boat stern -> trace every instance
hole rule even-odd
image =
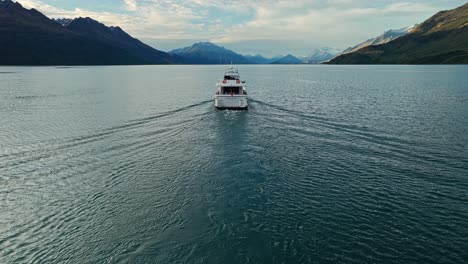
[[[224,110],[228,109],[233,110],[246,110],[248,107],[248,101],[247,96],[239,95],[228,96],[220,95],[216,95],[215,98],[215,106],[217,109]]]

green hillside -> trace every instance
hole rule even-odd
[[[385,44],[366,47],[357,51],[339,56],[328,63],[333,64],[463,64],[468,63],[468,3],[453,10],[443,11],[439,12],[418,26],[409,34]]]

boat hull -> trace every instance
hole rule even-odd
[[[248,103],[247,96],[245,95],[216,95],[215,98],[215,108],[216,108],[220,110],[244,110],[248,109]]]

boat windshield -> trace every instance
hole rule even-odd
[[[239,76],[237,75],[230,75],[226,74],[224,77],[225,80],[238,80],[239,78]]]

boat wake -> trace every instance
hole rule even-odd
[[[275,127],[289,132],[293,135],[304,137],[309,137],[314,140],[318,140],[331,145],[353,152],[358,152],[367,153],[373,156],[377,155],[382,157],[386,157],[399,160],[403,162],[409,160],[429,165],[433,164],[448,165],[461,169],[468,164],[468,162],[459,163],[461,159],[447,159],[450,155],[442,150],[435,149],[434,147],[416,139],[390,133],[382,129],[356,124],[351,124],[343,120],[327,116],[326,113],[314,112],[304,112],[290,109],[266,102],[254,99],[250,99],[252,111],[249,114],[255,115]]]
[[[122,134],[128,134],[132,133],[129,138],[134,137],[144,138],[148,136],[159,134],[189,127],[195,123],[200,122],[204,117],[212,112],[212,108],[204,107],[211,104],[213,100],[206,100],[169,111],[156,113],[146,117],[129,120],[121,124],[96,131],[96,133],[69,138],[65,138],[40,142],[23,147],[21,151],[5,151],[0,154],[0,169],[9,167],[12,168],[30,162],[52,157],[58,152],[88,144],[95,143]]]

